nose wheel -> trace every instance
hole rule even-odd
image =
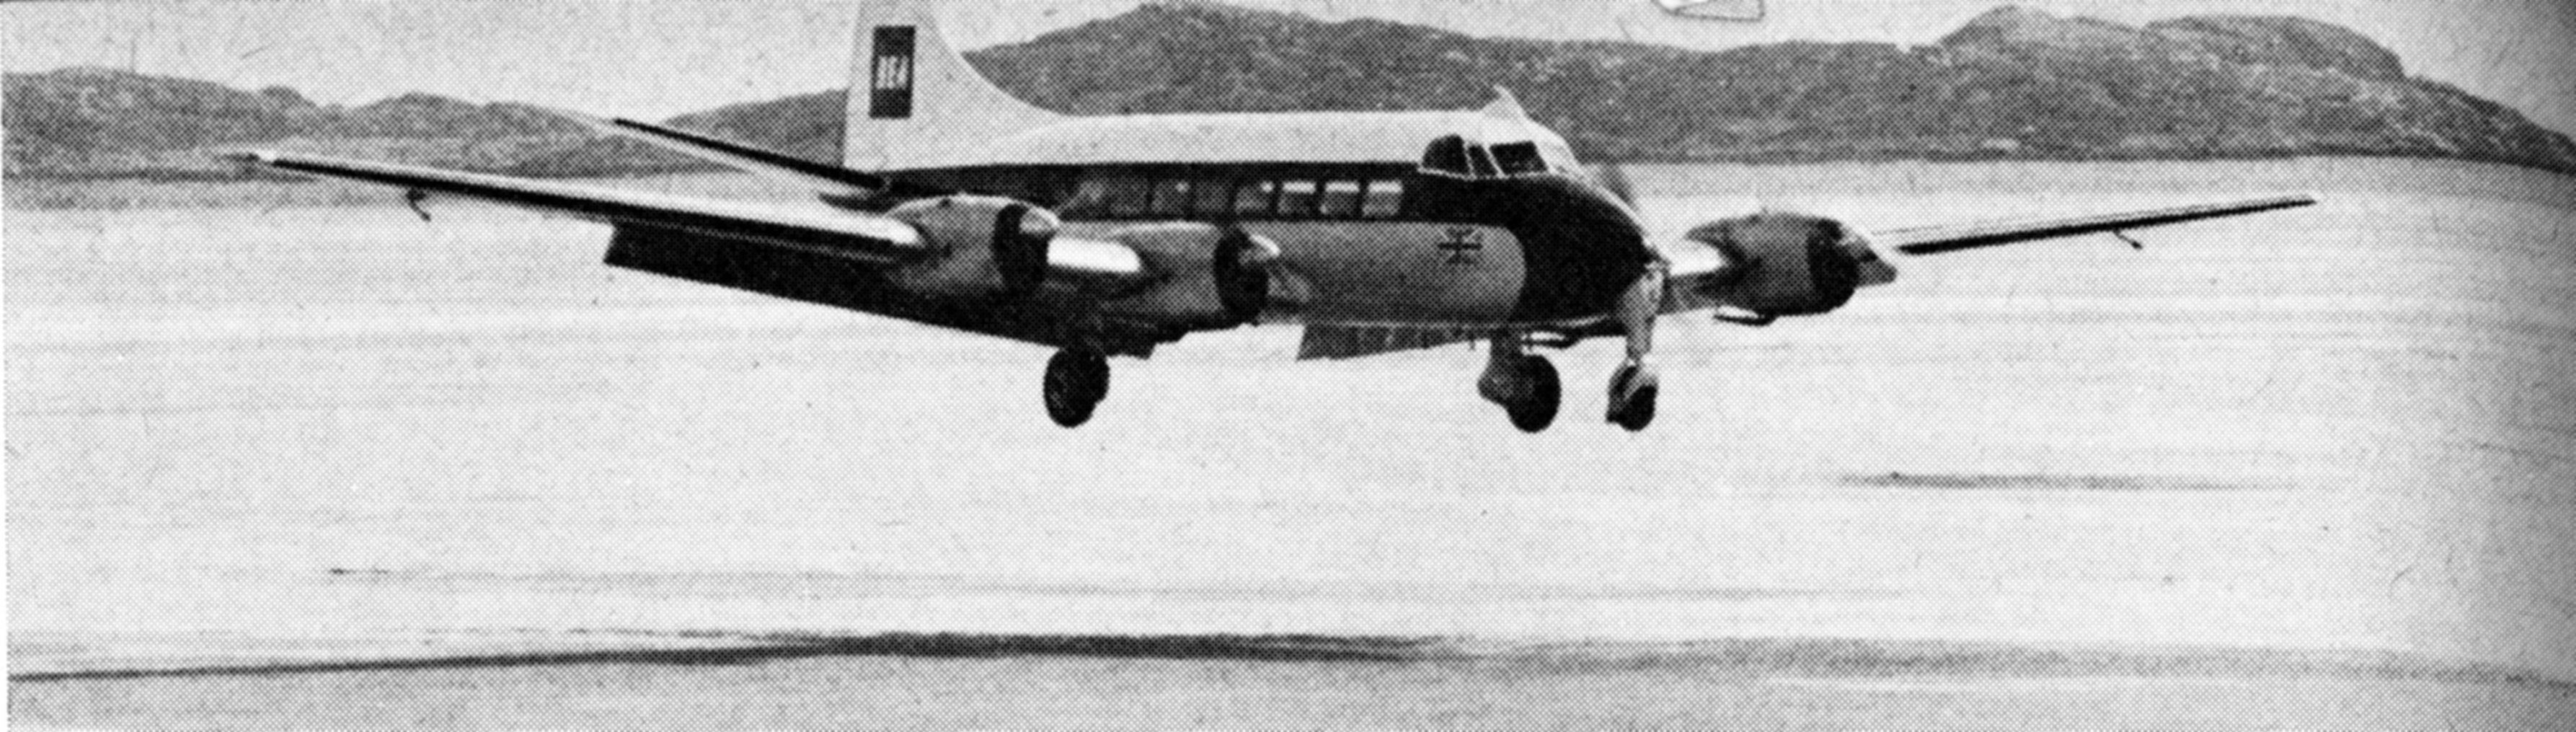
[[[1055,423],[1066,428],[1078,426],[1088,421],[1097,405],[1105,398],[1109,388],[1110,370],[1105,357],[1096,353],[1060,351],[1049,360],[1044,379],[1043,395],[1048,414]]]
[[[1654,420],[1659,387],[1658,378],[1652,366],[1640,363],[1624,364],[1614,375],[1610,384],[1606,420],[1630,432],[1642,431]]]
[[[1623,294],[1613,314],[1626,334],[1626,358],[1610,380],[1605,420],[1632,432],[1641,431],[1654,420],[1659,389],[1657,373],[1649,362],[1656,317],[1661,314],[1665,282],[1665,269],[1659,264],[1647,269]]]

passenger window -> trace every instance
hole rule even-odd
[[[1177,215],[1185,213],[1190,199],[1190,185],[1188,181],[1175,180],[1159,181],[1154,187],[1152,206],[1152,213],[1159,215]]]
[[[1368,218],[1393,218],[1401,211],[1402,181],[1391,179],[1369,181],[1366,190],[1361,215]]]
[[[1535,143],[1531,142],[1516,142],[1496,145],[1491,148],[1496,163],[1503,174],[1514,175],[1545,172],[1548,168]]]
[[[1140,179],[1120,177],[1101,180],[1110,213],[1119,216],[1135,216],[1145,213],[1149,191],[1146,182]]]
[[[1266,214],[1271,213],[1278,186],[1276,181],[1264,181],[1256,183],[1246,183],[1236,191],[1234,203],[1234,212],[1238,214]]]
[[[1289,216],[1310,215],[1314,213],[1317,196],[1317,182],[1312,180],[1291,180],[1283,183],[1278,205],[1278,214]]]
[[[1230,201],[1229,195],[1231,191],[1226,181],[1204,180],[1193,182],[1194,197],[1191,210],[1196,215],[1213,217],[1225,215]]]
[[[1353,180],[1336,180],[1325,183],[1319,206],[1320,214],[1330,217],[1351,217],[1358,213],[1362,190],[1361,182]]]

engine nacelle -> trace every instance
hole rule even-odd
[[[1277,243],[1237,227],[1198,222],[1168,222],[1135,225],[1113,233],[1107,238],[1140,252],[1156,269],[1173,275],[1103,305],[1103,313],[1158,322],[1193,330],[1222,329],[1261,322],[1294,310],[1301,300],[1297,279],[1275,270],[1282,253]]]
[[[1877,256],[1857,230],[1832,219],[1799,213],[1767,212],[1710,222],[1692,230],[1687,237],[1716,248],[1728,258],[1728,274],[1701,286],[1698,295],[1768,318],[1827,313],[1846,304],[1858,287],[1892,282],[1896,271]]]
[[[931,250],[923,259],[890,269],[889,276],[900,286],[923,295],[956,298],[1019,297],[1041,288],[1048,272],[1048,247],[1061,227],[1060,219],[1046,209],[1009,198],[959,194],[907,202],[887,212],[887,216],[918,228]]]

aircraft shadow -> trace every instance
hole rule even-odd
[[[722,666],[823,657],[894,657],[951,659],[1026,657],[1086,657],[1131,659],[1329,663],[1422,661],[1435,641],[1431,639],[1365,636],[1269,635],[1023,635],[898,633],[861,636],[811,636],[777,635],[738,636],[745,644],[694,648],[636,648],[252,664],[140,669],[110,669],[10,674],[11,683],[26,683],[204,677],[247,677],[334,673],[592,665]]]

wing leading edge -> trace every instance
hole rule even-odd
[[[265,151],[251,151],[226,155],[230,160],[279,170],[391,186],[426,193],[445,194],[558,213],[618,225],[649,227],[774,245],[831,257],[868,262],[886,262],[917,255],[927,250],[922,232],[907,223],[875,215],[815,207],[701,199],[412,166]]]
[[[2262,198],[2101,215],[1915,228],[1872,232],[1871,239],[1906,254],[1927,255],[2061,237],[2152,227],[2212,218],[2249,214],[2316,204],[2316,197],[2306,193]]]
[[[236,162],[303,174],[390,186],[417,192],[471,198],[607,223],[615,229],[606,263],[620,267],[988,335],[1058,347],[1105,343],[1113,353],[1140,354],[1169,335],[1153,326],[1029,305],[996,306],[978,301],[952,302],[906,289],[886,277],[886,271],[943,256],[932,232],[887,216],[831,207],[701,199],[403,165],[254,150],[224,156]],[[1073,287],[1128,287],[1157,276],[1134,249],[1118,242],[1059,237],[1046,249],[1049,280]]]

